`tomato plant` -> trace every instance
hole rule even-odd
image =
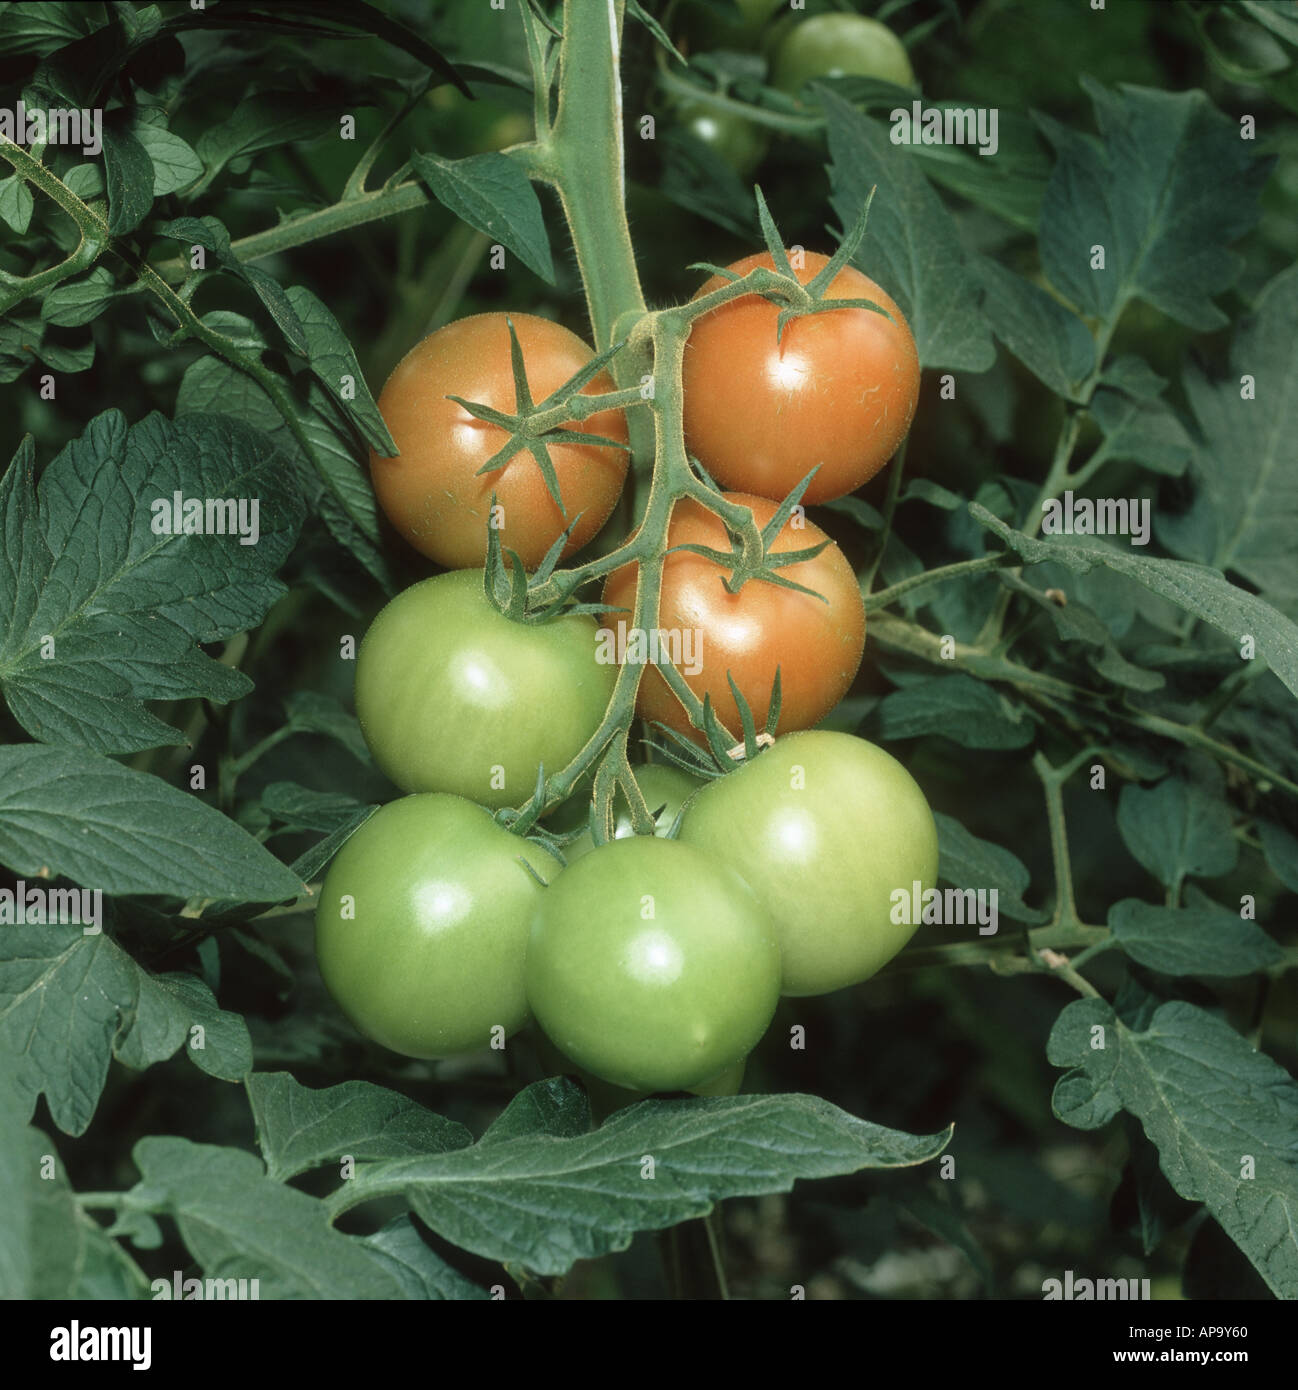
[[[606,1082],[639,1091],[678,1090],[698,1086],[739,1063],[763,1035],[774,1011],[780,983],[780,951],[770,919],[741,880],[698,850],[671,840],[639,836],[608,842],[566,869],[540,899],[532,923],[526,959],[527,998],[540,1026],[562,1052]]]
[[[482,572],[465,570],[436,576],[410,587],[384,607],[367,632],[356,658],[355,704],[362,732],[378,767],[404,791],[455,793],[494,808],[519,803],[528,797],[541,767],[557,772],[572,760],[596,730],[613,687],[613,669],[596,661],[594,619],[571,614],[533,625],[515,622],[498,611],[484,596]],[[535,690],[550,692],[546,706],[537,705]]]
[[[723,486],[774,498],[786,496],[813,467],[817,471],[803,498],[808,503],[824,502],[855,490],[878,473],[893,455],[910,427],[918,397],[920,367],[916,347],[905,318],[895,303],[873,280],[847,265],[831,280],[825,299],[869,300],[887,311],[887,316],[859,306],[796,317],[777,334],[780,305],[757,295],[745,295],[716,308],[694,324],[686,350],[683,376],[685,439],[690,450]],[[827,265],[827,257],[807,252],[793,271],[804,285]],[[774,268],[769,251],[744,258],[728,267],[730,274],[741,277],[756,267]],[[713,276],[696,292],[696,299],[720,288],[726,282]]]
[[[229,1301],[560,1300],[892,1300],[899,1347],[907,1308],[969,1302],[983,1341],[1023,1343],[1008,1301],[1084,1299],[1088,1335],[1065,1342],[1077,1367],[1168,1326],[1161,1300],[1231,1299],[1213,1339],[1134,1355],[1211,1360],[1298,1294],[1298,644],[1293,447],[1298,356],[1298,35],[1285,4],[1051,0],[523,0],[85,5],[0,3],[0,56],[13,102],[0,106],[0,464],[0,1300],[58,1303],[10,1336],[38,1362],[119,1358],[176,1370],[156,1318],[81,1309],[104,1301],[222,1298],[221,1335],[193,1344],[214,1374],[248,1375],[251,1343]],[[370,1354],[366,1339],[292,1338],[301,1374]]]
[[[554,877],[559,865],[545,852],[499,827],[484,808],[445,793],[402,797],[383,806],[348,839],[326,874],[316,914],[316,948],[321,974],[334,1000],[360,1032],[394,1051],[416,1058],[439,1058],[491,1046],[516,1032],[528,1019],[523,970],[530,916],[540,896],[544,879]]]
[[[634,768],[634,777],[649,812],[655,815],[655,834],[665,836],[670,832],[682,807],[700,784],[700,780],[678,767],[667,764],[646,764]],[[613,838],[619,839],[631,836],[636,833],[630,812],[621,804],[615,816]],[[590,832],[586,831],[575,841],[566,847],[566,857],[569,862],[589,852],[595,847]]]
[[[766,721],[777,671],[781,690],[779,728],[787,731],[810,727],[827,714],[847,692],[860,664],[865,641],[865,612],[857,579],[838,547],[810,520],[788,521],[767,547],[771,555],[826,546],[817,555],[773,572],[808,591],[785,587],[769,579],[749,579],[735,594],[726,590],[732,572],[713,558],[676,547],[694,545],[725,552],[732,542],[720,517],[688,498],[677,506],[667,538],[669,550],[662,572],[658,628],[693,643],[694,662],[683,644],[679,666],[685,682],[700,700],[708,695],[719,720],[734,733],[741,728],[740,711],[730,685],[732,679],[759,724]],[[637,708],[642,717],[694,735],[687,712],[655,666],[649,666],[640,683]],[[603,620],[609,632],[627,623],[633,605],[638,569],[628,565],[609,576],[602,597],[611,610]],[[766,525],[778,507],[766,498],[728,493],[727,500],[750,509],[757,526]]]
[[[491,472],[481,471],[509,440],[501,425],[475,417],[459,399],[507,413],[518,408],[508,327],[511,322],[521,347],[528,389],[538,403],[588,364],[593,354],[579,338],[557,323],[527,314],[489,313],[456,320],[419,341],[393,370],[378,399],[379,409],[400,453],[392,458],[371,450],[370,466],[376,496],[387,517],[406,540],[424,554],[450,569],[482,566],[486,555],[488,523],[496,526],[502,545],[516,552],[530,569],[538,565],[554,541],[572,524],[566,555],[588,542],[607,520],[622,489],[628,456],[616,447],[584,443],[558,443],[547,446],[562,508],[553,495],[534,453],[525,449]],[[582,432],[626,443],[626,425],[620,411],[601,411],[584,422]],[[611,377],[601,372],[584,389],[592,394],[613,389]]]
[[[821,994],[869,979],[907,943],[921,921],[915,906],[935,884],[938,866],[937,832],[927,800],[907,770],[884,749],[847,734],[813,731],[782,738],[750,763],[708,785],[691,800],[681,826],[681,839],[732,866],[747,882],[778,923],[783,961],[782,990],[789,995]]]
[[[794,25],[780,43],[773,65],[773,81],[779,87],[795,95],[807,83],[817,78],[856,75],[882,79],[900,86],[913,86],[914,74],[904,45],[884,24],[864,16],[837,13],[811,16]]]

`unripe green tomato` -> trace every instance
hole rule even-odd
[[[699,779],[672,765],[650,764],[634,768],[634,774],[651,815],[662,808],[656,820],[656,835],[666,836],[671,829],[682,806],[701,784]],[[614,822],[614,839],[623,839],[634,835],[630,812],[619,795]],[[588,853],[594,848],[593,840],[588,830],[563,851],[569,864]]]
[[[486,809],[453,795],[430,794],[405,797],[382,806],[343,844],[326,875],[316,912],[316,948],[321,975],[336,1004],[362,1034],[397,1052],[417,1058],[440,1058],[489,1046],[498,1027],[507,1038],[528,1020],[523,967],[530,917],[544,890],[520,860],[526,859],[543,881],[556,877],[559,866],[551,855],[500,827]]]
[[[575,1063],[551,1042],[541,1030],[536,1029],[537,1056],[549,1075],[575,1075],[584,1086],[590,1099],[593,1113],[598,1119],[626,1106],[644,1100],[650,1093],[634,1090],[606,1082]],[[712,1097],[732,1096],[738,1093],[742,1085],[747,1061],[746,1057],[715,1077],[686,1090],[691,1094]]]
[[[421,581],[396,596],[379,613],[362,642],[356,661],[355,706],[363,734],[377,765],[399,788],[416,792],[450,792],[493,808],[522,804],[533,793],[540,765],[549,775],[570,763],[598,727],[612,693],[617,667],[596,661],[596,624],[589,615],[570,615],[534,625],[506,619],[484,596],[482,570],[458,570]]]
[[[692,134],[716,153],[743,178],[751,173],[761,161],[770,145],[765,132],[739,114],[698,101],[687,101],[679,108],[679,119]]]
[[[772,83],[782,90],[796,95],[806,83],[818,78],[854,75],[886,80],[900,86],[913,86],[914,76],[905,48],[897,37],[882,23],[863,16],[839,13],[814,16],[803,21],[794,27],[780,45],[774,61]]]
[[[635,1091],[670,1091],[699,1086],[741,1061],[766,1031],[779,997],[780,952],[771,920],[746,885],[729,870],[700,851],[669,839],[641,836],[602,844],[563,871],[542,895],[533,916],[526,961],[527,998],[539,1025],[562,1053],[603,1080]]]
[[[776,11],[786,4],[788,0],[734,0],[745,23],[754,28],[768,21]]]
[[[905,891],[905,917],[913,919],[914,885],[920,884],[920,896],[935,884],[938,865],[937,833],[933,815],[918,785],[900,763],[881,748],[848,734],[815,730],[786,735],[751,761],[702,788],[686,808],[679,839],[730,865],[747,882],[777,923],[783,955],[782,993],[797,996],[829,992],[870,978],[907,943],[919,923],[894,920],[894,891]]]
[[[693,1094],[706,1097],[724,1097],[738,1094],[743,1084],[747,1060],[744,1058],[708,1081],[688,1089]]]

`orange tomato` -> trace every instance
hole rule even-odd
[[[733,595],[723,587],[731,572],[707,557],[679,550],[665,556],[657,629],[680,644],[681,660],[672,660],[700,701],[708,694],[720,722],[739,737],[742,728],[738,708],[726,678],[729,672],[752,711],[759,731],[765,723],[777,667],[781,677],[780,733],[809,728],[826,715],[849,689],[864,654],[865,607],[856,576],[837,545],[831,543],[818,555],[777,572],[817,592],[820,598],[754,578]],[[732,545],[722,519],[690,498],[675,505],[666,545],[695,544],[727,552]],[[684,708],[654,665],[646,667],[637,696],[637,713],[700,740]],[[634,609],[638,564],[618,568],[607,579],[602,597],[607,608]],[[828,537],[809,520],[795,527],[796,513],[768,548],[769,553],[812,548]],[[760,529],[778,509],[772,500],[744,494],[727,494],[728,500],[749,507]],[[617,634],[619,622],[631,633],[632,611],[604,614],[603,627]],[[686,668],[691,651],[699,668],[693,674]]]
[[[887,310],[892,319],[860,307],[802,316],[787,323],[780,341],[775,334],[780,307],[758,295],[747,295],[719,307],[694,323],[684,357],[684,427],[687,447],[721,485],[775,499],[784,498],[814,466],[820,469],[801,500],[812,505],[845,495],[874,477],[893,455],[910,427],[918,396],[920,365],[911,331],[895,302],[873,281],[849,265],[830,282],[827,299],[868,299]],[[805,285],[828,261],[825,256],[806,252],[796,278]],[[738,261],[728,268],[739,276],[758,266],[774,269],[772,257],[764,252]],[[701,287],[695,298],[721,287],[726,281],[714,276]]]
[[[505,429],[478,419],[447,396],[453,395],[512,414],[516,407],[509,336],[505,313],[488,313],[457,320],[421,340],[394,369],[377,402],[400,453],[393,459],[370,453],[371,472],[378,503],[398,531],[417,549],[446,568],[466,568],[484,565],[492,494],[499,508],[495,520],[503,548],[516,550],[529,570],[539,564],[549,547],[580,512],[580,519],[563,553],[570,554],[593,537],[610,515],[622,488],[628,464],[627,452],[607,446],[559,444],[549,448],[566,516],[551,497],[540,468],[530,450],[517,453],[502,469],[478,476],[479,468],[508,441]],[[592,359],[593,352],[581,339],[557,323],[526,314],[511,315],[521,348],[532,401],[539,402]],[[565,427],[626,442],[625,416],[612,409]],[[589,395],[616,390],[609,374],[601,373],[583,389]]]

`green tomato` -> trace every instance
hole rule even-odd
[[[744,1058],[708,1081],[689,1089],[692,1094],[708,1097],[724,1097],[738,1094],[743,1083],[747,1059]]]
[[[760,163],[770,143],[765,133],[752,123],[737,113],[699,101],[687,101],[680,107],[679,116],[687,130],[716,153],[742,177],[747,176]]]
[[[589,615],[569,615],[539,624],[521,624],[504,617],[485,599],[482,570],[459,570],[413,584],[384,607],[368,631],[357,656],[355,705],[363,734],[378,767],[405,792],[451,792],[493,808],[522,804],[534,790],[539,765],[548,774],[558,772],[573,759],[599,726],[612,692],[617,667],[596,662],[596,623]]]
[[[742,1060],[766,1031],[779,997],[780,951],[771,921],[744,882],[699,850],[670,839],[643,836],[607,842],[564,870],[542,896],[532,920],[526,963],[527,997],[538,1024],[563,1053],[604,1081],[637,1091],[681,1090],[701,1085]]]
[[[783,954],[783,994],[799,996],[826,993],[870,978],[913,936],[917,922],[894,921],[893,890],[905,890],[908,918],[917,881],[921,892],[935,885],[938,863],[937,827],[922,792],[905,768],[883,749],[848,734],[816,730],[786,735],[751,761],[702,788],[690,802],[681,825],[680,840],[732,866],[752,888],[777,923]]]
[[[486,809],[453,795],[427,794],[405,797],[381,807],[343,844],[326,875],[316,913],[316,951],[322,977],[335,1002],[360,1032],[396,1052],[419,1058],[439,1058],[482,1048],[517,1031],[528,1019],[523,970],[530,917],[544,890],[520,859],[526,859],[543,881],[555,877],[560,866],[547,852],[501,828]]]
[[[648,1093],[608,1083],[573,1062],[538,1029],[536,1035],[537,1055],[548,1075],[574,1075],[587,1090],[595,1118],[602,1118],[626,1106],[646,1099]],[[694,1087],[685,1088],[688,1093],[701,1096],[729,1096],[737,1094],[742,1086],[747,1061],[745,1057],[715,1077]]]
[[[661,810],[656,819],[656,835],[665,836],[669,833],[682,806],[701,784],[699,779],[672,765],[650,764],[634,768],[635,778],[651,814]],[[623,839],[634,835],[630,812],[619,796],[614,821],[614,839]],[[588,829],[584,834],[565,849],[564,853],[569,864],[588,853],[595,847]]]
[[[734,0],[745,23],[751,27],[757,27],[769,20],[775,11],[786,4],[788,0]]]
[[[897,37],[882,23],[862,16],[838,13],[818,15],[796,25],[782,42],[775,57],[772,81],[780,89],[795,94],[808,82],[816,78],[855,75],[885,80],[900,86],[913,86],[914,76],[905,48]]]

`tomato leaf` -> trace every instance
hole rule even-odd
[[[1140,297],[1183,324],[1206,332],[1228,321],[1211,299],[1233,283],[1243,262],[1227,248],[1254,225],[1259,215],[1259,192],[1272,167],[1272,159],[1257,157],[1250,141],[1241,139],[1237,123],[1219,111],[1202,91],[1164,92],[1126,85],[1113,92],[1088,76],[1080,79],[1095,108],[1099,139],[1039,114],[1037,122],[1056,150],[1057,162],[1046,188],[1040,219],[1041,262],[1051,282],[1084,313],[1105,319],[1131,299]],[[1105,249],[1102,273],[1097,273],[1092,260],[1096,245]],[[1203,198],[1205,185],[1214,188],[1213,198]]]
[[[554,1090],[575,1087],[567,1079],[539,1084],[548,1088],[545,1113],[563,1112],[558,1125],[524,1131],[511,1119],[507,1135],[489,1136],[472,1148],[379,1164],[359,1172],[339,1193],[351,1207],[368,1193],[400,1191],[416,1213],[444,1238],[487,1259],[518,1262],[541,1274],[561,1274],[580,1260],[627,1248],[637,1231],[659,1229],[705,1214],[726,1197],[788,1191],[797,1179],[919,1164],[939,1155],[951,1131],[919,1137],[858,1120],[818,1097],[803,1095],[748,1096],[684,1100],[646,1100],[621,1110],[594,1132],[581,1132]]]
[[[504,154],[491,152],[451,161],[434,154],[415,153],[410,160],[413,168],[430,193],[455,216],[514,253],[532,271],[552,286],[556,281],[543,210],[526,172],[519,163]]]
[[[1124,953],[1142,965],[1168,976],[1240,977],[1262,970],[1284,959],[1283,951],[1262,928],[1214,903],[1188,908],[1163,907],[1133,899],[1124,899],[1110,907],[1107,921]]]
[[[1071,544],[1072,538],[1030,537],[1006,525],[976,501],[968,506],[976,521],[996,533],[1029,564],[1055,559],[1076,573],[1085,574],[1096,566],[1104,566],[1133,580],[1222,631],[1234,642],[1247,636],[1255,641],[1257,651],[1290,690],[1298,694],[1298,625],[1273,606],[1227,581],[1219,571],[1203,565],[1131,554],[1130,549],[1104,543],[1103,537],[1089,544]]]
[[[253,1074],[246,1084],[256,1126],[257,1141],[270,1176],[282,1182],[319,1166],[337,1163],[343,1154],[367,1161],[425,1154],[471,1145],[473,1136],[460,1124],[437,1115],[397,1092],[363,1081],[350,1081],[318,1090],[304,1087],[286,1072]]]
[[[156,413],[129,429],[120,413],[111,410],[93,419],[82,436],[63,449],[33,486],[34,460],[25,446],[0,483],[0,523],[6,539],[0,578],[0,681],[12,714],[34,737],[120,753],[182,741],[180,735],[144,709],[142,701],[200,696],[225,703],[252,688],[246,676],[206,656],[196,644],[218,642],[256,625],[285,588],[274,575],[296,539],[302,504],[270,440],[257,430],[224,417],[189,416],[172,423]],[[195,498],[203,530],[193,530]],[[245,522],[257,533],[233,534]]]
[[[0,1057],[14,1076],[29,1116],[38,1096],[44,1094],[53,1122],[67,1134],[81,1135],[91,1123],[113,1056],[137,1071],[169,1057],[184,1047],[187,1056],[207,1074],[235,1081],[252,1069],[252,1047],[243,1017],[220,1010],[208,987],[191,974],[152,976],[104,933],[85,935],[80,927],[54,923],[36,926],[10,925],[0,935]]]
[[[1162,1170],[1180,1197],[1205,1204],[1279,1298],[1298,1298],[1298,1168],[1294,1163],[1293,1144],[1298,1128],[1298,1085],[1278,1064],[1254,1049],[1225,1022],[1188,1003],[1177,1001],[1161,1005],[1143,1030],[1132,1029],[1101,999],[1081,999],[1066,1007],[1056,1021],[1047,1046],[1051,1064],[1072,1069],[1055,1084],[1053,1107],[1057,1117],[1081,1130],[1099,1128],[1124,1109],[1136,1116],[1159,1151]]]

